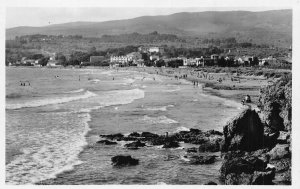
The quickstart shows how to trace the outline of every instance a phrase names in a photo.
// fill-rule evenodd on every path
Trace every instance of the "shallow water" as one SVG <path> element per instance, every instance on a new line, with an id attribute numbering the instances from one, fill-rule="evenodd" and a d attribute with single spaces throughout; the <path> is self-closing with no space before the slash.
<path id="1" fill-rule="evenodd" d="M 137 150 L 128 150 L 123 147 L 124 141 L 114 146 L 106 146 L 95 143 L 100 139 L 99 135 L 118 133 L 128 134 L 135 131 L 140 132 L 147 131 L 162 134 L 166 132 L 170 133 L 191 128 L 222 130 L 222 126 L 232 117 L 240 111 L 241 106 L 233 101 L 210 95 L 199 87 L 195 87 L 183 81 L 176 81 L 170 78 L 142 73 L 126 71 L 87 69 L 53 69 L 7 68 L 6 73 L 6 184 L 32 184 L 36 183 L 53 184 L 202 184 L 209 180 L 217 181 L 220 161 L 210 165 L 188 165 L 182 157 L 185 153 L 183 148 L 188 147 L 188 143 L 177 149 L 163 149 L 159 147 L 147 147 Z M 132 167 L 112 168 L 110 158 L 118 154 L 128 154 L 140 160 L 140 165 Z M 32 85 L 26 87 L 18 85 L 20 80 L 29 80 Z M 167 156 L 176 156 L 175 160 L 168 160 Z"/>

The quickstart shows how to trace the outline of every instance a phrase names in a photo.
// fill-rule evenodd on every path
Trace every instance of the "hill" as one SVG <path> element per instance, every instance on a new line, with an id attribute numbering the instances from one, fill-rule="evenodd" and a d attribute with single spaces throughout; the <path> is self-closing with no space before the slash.
<path id="1" fill-rule="evenodd" d="M 171 34 L 181 36 L 194 36 L 217 37 L 234 37 L 240 41 L 249 41 L 255 43 L 260 43 L 291 44 L 292 40 L 292 10 L 274 10 L 270 11 L 257 12 L 241 11 L 214 11 L 189 13 L 185 12 L 164 16 L 144 16 L 131 19 L 100 22 L 77 22 L 52 25 L 41 27 L 32 27 L 26 26 L 6 29 L 6 35 L 7 39 L 11 39 L 17 36 L 35 34 L 58 35 L 81 35 L 85 37 L 100 37 L 104 35 L 117 35 L 137 32 L 142 34 L 146 34 L 155 31 L 164 34 Z"/>

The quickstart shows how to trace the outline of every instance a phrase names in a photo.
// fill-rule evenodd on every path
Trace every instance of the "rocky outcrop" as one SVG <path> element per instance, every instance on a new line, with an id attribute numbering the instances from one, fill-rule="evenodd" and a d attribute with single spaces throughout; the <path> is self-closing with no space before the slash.
<path id="1" fill-rule="evenodd" d="M 225 184 L 285 184 L 291 184 L 291 97 L 291 78 L 283 77 L 276 83 L 261 90 L 261 94 L 259 100 L 260 116 L 253 110 L 248 109 L 243 112 L 224 127 L 224 143 L 221 151 L 226 152 L 220 171 Z"/>
<path id="2" fill-rule="evenodd" d="M 118 144 L 117 143 L 117 142 L 106 140 L 101 140 L 96 142 L 99 144 L 112 145 Z"/>
<path id="3" fill-rule="evenodd" d="M 216 156 L 214 155 L 194 155 L 188 156 L 190 155 L 185 155 L 184 158 L 187 158 L 189 160 L 188 163 L 194 165 L 209 164 L 211 164 L 215 162 L 215 160 Z"/>
<path id="4" fill-rule="evenodd" d="M 139 149 L 137 148 L 146 146 L 146 144 L 141 142 L 138 140 L 138 141 L 126 144 L 125 143 L 125 147 L 127 147 L 129 149 Z"/>
<path id="5" fill-rule="evenodd" d="M 289 145 L 287 144 L 278 144 L 268 153 L 270 156 L 271 160 L 276 160 L 286 158 L 290 158 L 291 156 L 291 154 L 289 150 Z"/>
<path id="6" fill-rule="evenodd" d="M 274 179 L 275 175 L 275 169 L 267 169 L 267 162 L 255 156 L 254 153 L 250 154 L 240 151 L 238 152 L 233 152 L 226 154 L 222 166 L 220 170 L 221 174 L 221 178 L 225 180 L 224 181 L 226 185 L 233 185 L 240 184 L 246 185 L 253 184 L 251 185 L 264 184 L 272 184 L 272 180 Z M 260 152 L 256 152 L 259 154 Z"/>
<path id="7" fill-rule="evenodd" d="M 258 106 L 260 107 L 263 116 L 263 120 L 266 124 L 266 125 L 274 130 L 280 131 L 282 130 L 287 131 L 291 131 L 292 108 L 292 83 L 291 74 L 284 77 L 274 84 L 261 89 L 261 93 Z"/>
<path id="8" fill-rule="evenodd" d="M 224 143 L 222 147 L 222 151 L 243 150 L 247 151 L 251 151 L 262 148 L 264 145 L 264 128 L 259 117 L 259 116 L 255 110 L 247 109 L 240 114 L 232 120 L 226 124 L 223 129 L 224 139 Z"/>
<path id="9" fill-rule="evenodd" d="M 139 160 L 137 159 L 135 159 L 130 156 L 116 155 L 118 156 L 115 156 L 111 158 L 112 164 L 112 165 L 117 166 L 126 166 L 137 165 L 139 164 Z"/>

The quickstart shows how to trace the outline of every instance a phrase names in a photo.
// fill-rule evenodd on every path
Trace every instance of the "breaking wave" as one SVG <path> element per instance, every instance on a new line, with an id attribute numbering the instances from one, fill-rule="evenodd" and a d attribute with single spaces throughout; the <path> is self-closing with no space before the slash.
<path id="1" fill-rule="evenodd" d="M 89 91 L 86 91 L 84 94 L 75 96 L 67 97 L 59 97 L 47 99 L 42 99 L 30 101 L 25 102 L 21 103 L 11 104 L 6 104 L 6 109 L 12 109 L 10 110 L 16 109 L 27 108 L 43 106 L 49 105 L 58 104 L 64 103 L 77 100 L 88 98 L 96 96 L 96 94 Z"/>

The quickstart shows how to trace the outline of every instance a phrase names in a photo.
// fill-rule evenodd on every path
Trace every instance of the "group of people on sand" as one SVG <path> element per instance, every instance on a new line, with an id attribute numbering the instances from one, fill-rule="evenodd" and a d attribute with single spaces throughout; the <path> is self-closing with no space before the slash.
<path id="1" fill-rule="evenodd" d="M 28 86 L 30 86 L 30 82 L 28 81 L 20 81 L 20 86 L 26 86 L 26 84 L 27 82 Z"/>

